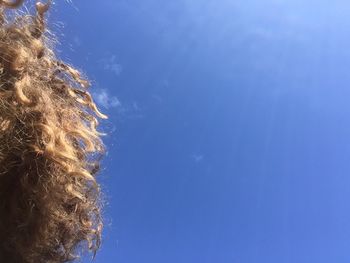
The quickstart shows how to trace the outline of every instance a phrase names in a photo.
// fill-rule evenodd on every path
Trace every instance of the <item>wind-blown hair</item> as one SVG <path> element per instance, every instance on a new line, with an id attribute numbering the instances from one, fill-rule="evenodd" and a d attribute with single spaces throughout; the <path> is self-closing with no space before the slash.
<path id="1" fill-rule="evenodd" d="M 53 41 L 48 36 L 44 21 L 44 15 L 50 4 L 36 3 L 37 14 L 33 16 L 16 11 L 6 12 L 6 8 L 18 8 L 23 1 L 12 2 L 0 0 L 0 159 L 0 262 L 19 263 L 56 263 L 73 261 L 83 251 L 87 250 L 94 253 L 100 245 L 102 226 L 100 188 L 94 177 L 99 169 L 99 162 L 104 153 L 104 147 L 97 130 L 98 118 L 107 118 L 96 107 L 87 89 L 89 84 L 76 69 L 57 59 L 53 50 Z"/>

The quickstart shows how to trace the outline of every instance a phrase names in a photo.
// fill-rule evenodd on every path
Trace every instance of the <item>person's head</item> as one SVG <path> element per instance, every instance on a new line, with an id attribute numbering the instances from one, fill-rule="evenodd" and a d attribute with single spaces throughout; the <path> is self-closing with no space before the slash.
<path id="1" fill-rule="evenodd" d="M 75 258 L 85 248 L 95 253 L 100 244 L 102 223 L 100 212 L 101 208 L 100 189 L 94 177 L 99 169 L 99 161 L 104 152 L 104 147 L 100 138 L 101 134 L 97 131 L 98 119 L 107 117 L 98 111 L 87 89 L 89 84 L 76 69 L 58 59 L 55 55 L 53 48 L 54 42 L 45 28 L 44 14 L 49 7 L 50 2 L 46 4 L 36 3 L 37 14 L 33 16 L 16 10 L 24 1 L 0 0 L 0 217 L 0 262 L 32 263 L 49 262 L 66 262 Z"/>

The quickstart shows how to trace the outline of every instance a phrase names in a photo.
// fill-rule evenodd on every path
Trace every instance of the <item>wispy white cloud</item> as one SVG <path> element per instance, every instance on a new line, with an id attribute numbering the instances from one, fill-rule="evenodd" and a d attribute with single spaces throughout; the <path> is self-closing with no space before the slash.
<path id="1" fill-rule="evenodd" d="M 118 63 L 115 55 L 112 55 L 106 58 L 101 59 L 99 62 L 103 69 L 109 71 L 113 73 L 117 76 L 118 76 L 122 73 L 123 69 L 122 65 L 119 63 Z"/>
<path id="2" fill-rule="evenodd" d="M 132 105 L 133 110 L 138 111 L 140 111 L 140 108 L 137 102 L 135 100 L 134 102 L 133 100 Z"/>
<path id="3" fill-rule="evenodd" d="M 190 157 L 197 163 L 198 163 L 202 161 L 203 161 L 204 157 L 202 154 L 194 154 Z"/>
<path id="4" fill-rule="evenodd" d="M 79 47 L 80 45 L 81 47 L 82 42 L 80 38 L 77 36 L 76 35 L 73 39 L 73 41 L 74 45 Z"/>
<path id="5" fill-rule="evenodd" d="M 122 121 L 134 119 L 141 119 L 144 117 L 144 113 L 142 109 L 139 105 L 137 101 L 124 102 L 122 103 L 118 97 L 112 95 L 105 89 L 98 89 L 91 93 L 98 107 L 101 107 L 108 110 L 114 109 L 114 116 L 118 117 L 119 121 Z"/>
<path id="6" fill-rule="evenodd" d="M 124 104 L 119 111 L 121 119 L 141 119 L 144 117 L 144 113 L 142 109 L 137 101 L 133 101 L 131 102 L 130 102 L 125 105 Z"/>
<path id="7" fill-rule="evenodd" d="M 122 105 L 119 99 L 115 96 L 111 96 L 106 89 L 101 89 L 99 90 L 94 92 L 93 95 L 98 105 L 100 105 L 105 108 L 107 109 L 112 108 L 122 107 Z"/>

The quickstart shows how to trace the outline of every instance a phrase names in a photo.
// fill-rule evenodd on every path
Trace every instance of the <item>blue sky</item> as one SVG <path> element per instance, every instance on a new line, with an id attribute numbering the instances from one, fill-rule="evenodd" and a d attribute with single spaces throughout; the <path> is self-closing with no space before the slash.
<path id="1" fill-rule="evenodd" d="M 350 22 L 349 18 L 350 4 L 346 1 L 265 0 L 178 0 L 174 1 L 154 0 L 119 0 L 87 1 L 77 0 L 70 4 L 63 1 L 56 3 L 51 14 L 51 27 L 61 40 L 58 50 L 61 56 L 83 70 L 93 82 L 91 90 L 102 110 L 111 117 L 103 123 L 103 130 L 109 133 L 105 140 L 108 150 L 100 180 L 105 191 L 108 202 L 105 212 L 106 225 L 103 246 L 96 259 L 96 263 L 198 263 L 276 263 L 350 262 Z"/>

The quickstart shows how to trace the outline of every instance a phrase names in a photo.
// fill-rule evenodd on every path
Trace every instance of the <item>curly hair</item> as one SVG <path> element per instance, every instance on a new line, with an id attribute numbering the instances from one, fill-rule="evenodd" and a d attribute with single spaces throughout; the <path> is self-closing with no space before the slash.
<path id="1" fill-rule="evenodd" d="M 0 0 L 0 262 L 27 263 L 57 263 L 74 261 L 84 251 L 96 252 L 100 245 L 102 225 L 101 214 L 101 191 L 96 179 L 100 162 L 105 150 L 98 127 L 98 118 L 108 118 L 100 113 L 87 89 L 90 85 L 75 68 L 59 60 L 55 55 L 53 39 L 46 28 L 44 14 L 49 8 L 50 3 L 37 3 L 35 16 L 17 11 L 7 12 L 8 8 L 15 9 L 21 6 L 23 0 L 11 1 Z"/>

